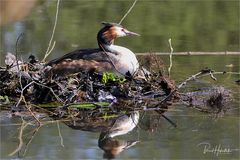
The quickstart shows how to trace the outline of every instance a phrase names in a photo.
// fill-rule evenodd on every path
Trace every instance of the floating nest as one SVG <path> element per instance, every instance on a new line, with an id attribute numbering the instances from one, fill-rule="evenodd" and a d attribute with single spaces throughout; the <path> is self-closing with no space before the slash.
<path id="1" fill-rule="evenodd" d="M 159 110 L 159 112 L 165 112 L 171 103 L 179 98 L 174 82 L 166 76 L 164 76 L 162 70 L 159 70 L 151 73 L 144 68 L 139 69 L 138 73 L 134 77 L 127 75 L 124 77 L 118 77 L 111 73 L 106 73 L 100 74 L 93 72 L 81 72 L 64 76 L 50 77 L 45 76 L 46 65 L 37 61 L 34 56 L 29 56 L 29 62 L 25 62 L 17 61 L 14 55 L 8 53 L 5 61 L 6 67 L 0 69 L 0 95 L 7 95 L 11 102 L 15 103 L 15 108 L 21 105 L 37 105 L 38 109 L 43 108 L 49 110 L 53 113 L 53 116 L 62 118 L 71 115 L 82 117 L 83 114 L 86 117 L 94 115 L 96 117 L 108 114 L 125 113 L 130 111 L 153 110 Z"/>
<path id="2" fill-rule="evenodd" d="M 28 62 L 17 61 L 14 55 L 8 53 L 5 60 L 6 66 L 0 69 L 0 102 L 3 109 L 4 104 L 14 112 L 24 109 L 29 111 L 46 112 L 51 116 L 57 119 L 62 119 L 72 117 L 78 118 L 82 122 L 90 123 L 88 124 L 101 122 L 102 118 L 114 117 L 135 111 L 145 111 L 154 110 L 161 114 L 168 110 L 168 107 L 175 102 L 183 102 L 184 105 L 195 108 L 200 111 L 210 113 L 225 113 L 228 109 L 228 102 L 232 100 L 231 92 L 223 87 L 212 87 L 204 90 L 194 91 L 186 93 L 179 93 L 179 89 L 189 81 L 198 78 L 196 77 L 210 74 L 214 79 L 212 70 L 208 69 L 204 69 L 195 75 L 190 76 L 186 81 L 176 86 L 173 80 L 169 79 L 164 73 L 164 65 L 159 57 L 152 55 L 145 56 L 146 62 L 144 65 L 147 69 L 141 67 L 134 77 L 127 75 L 124 77 L 118 77 L 111 73 L 106 73 L 100 74 L 93 72 L 80 72 L 63 76 L 58 76 L 52 77 L 46 76 L 45 72 L 47 68 L 45 64 L 36 60 L 34 56 L 30 56 Z"/>

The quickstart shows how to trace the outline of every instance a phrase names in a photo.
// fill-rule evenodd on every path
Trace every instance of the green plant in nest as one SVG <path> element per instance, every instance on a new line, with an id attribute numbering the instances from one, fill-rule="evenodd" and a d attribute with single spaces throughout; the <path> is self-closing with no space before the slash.
<path id="1" fill-rule="evenodd" d="M 115 82 L 122 83 L 126 81 L 126 79 L 124 77 L 120 76 L 119 76 L 111 72 L 104 72 L 102 78 L 102 82 L 105 84 L 109 82 Z"/>

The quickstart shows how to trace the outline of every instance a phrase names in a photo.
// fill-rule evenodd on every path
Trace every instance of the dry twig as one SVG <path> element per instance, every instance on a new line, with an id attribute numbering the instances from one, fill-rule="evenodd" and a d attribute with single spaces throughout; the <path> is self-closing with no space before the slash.
<path id="1" fill-rule="evenodd" d="M 169 78 L 170 78 L 170 74 L 172 66 L 172 60 L 173 48 L 171 42 L 171 38 L 170 37 L 169 42 L 170 52 L 171 50 L 169 57 L 170 61 L 170 65 L 168 69 Z"/>
<path id="2" fill-rule="evenodd" d="M 131 11 L 135 5 L 137 1 L 138 0 L 135 0 L 132 5 L 126 13 L 122 18 L 119 23 L 120 25 L 122 22 Z"/>
<path id="3" fill-rule="evenodd" d="M 214 80 L 216 81 L 217 79 L 213 76 L 216 75 L 222 74 L 220 75 L 227 74 L 235 74 L 239 75 L 240 73 L 240 72 L 224 72 L 226 71 L 222 72 L 216 72 L 210 69 L 203 69 L 203 70 L 193 75 L 192 75 L 186 79 L 186 80 L 179 84 L 177 88 L 179 89 L 183 87 L 183 86 L 187 84 L 187 82 L 194 80 L 198 78 L 205 77 L 205 76 L 209 76 Z"/>
<path id="4" fill-rule="evenodd" d="M 45 62 L 46 59 L 50 54 L 54 48 L 56 43 L 56 42 L 55 40 L 52 45 L 52 41 L 55 33 L 58 17 L 59 9 L 60 0 L 57 0 L 57 6 L 54 25 L 52 32 L 52 33 L 48 46 L 47 50 L 44 57 L 42 61 Z"/>

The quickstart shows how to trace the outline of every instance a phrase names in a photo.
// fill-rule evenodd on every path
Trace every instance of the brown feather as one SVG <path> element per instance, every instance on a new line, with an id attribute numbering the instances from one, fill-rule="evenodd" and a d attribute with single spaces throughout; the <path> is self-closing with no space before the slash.
<path id="1" fill-rule="evenodd" d="M 111 42 L 117 38 L 117 35 L 115 27 L 114 26 L 112 27 L 103 33 L 103 36 L 110 42 Z"/>
<path id="2" fill-rule="evenodd" d="M 56 75 L 55 74 L 59 75 L 63 75 L 67 74 L 76 73 L 84 70 L 85 71 L 95 71 L 99 73 L 103 73 L 105 71 L 114 71 L 114 69 L 113 65 L 108 62 L 100 62 L 93 60 L 85 60 L 81 59 L 77 60 L 71 60 L 67 59 L 57 64 L 53 65 L 51 71 L 50 71 L 52 75 Z"/>

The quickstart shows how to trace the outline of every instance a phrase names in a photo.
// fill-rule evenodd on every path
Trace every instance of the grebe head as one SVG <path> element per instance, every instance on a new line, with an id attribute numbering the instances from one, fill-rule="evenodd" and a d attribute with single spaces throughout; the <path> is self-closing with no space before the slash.
<path id="1" fill-rule="evenodd" d="M 119 37 L 130 36 L 140 36 L 139 34 L 129 31 L 121 25 L 116 23 L 113 23 L 103 22 L 101 23 L 105 26 L 98 32 L 97 40 L 98 38 L 98 43 L 105 45 L 111 45 L 114 41 L 115 39 Z"/>
<path id="2" fill-rule="evenodd" d="M 104 24 L 104 29 L 105 27 L 108 28 L 107 33 L 110 34 L 114 35 L 115 37 L 115 38 L 127 36 L 140 36 L 139 34 L 129 31 L 121 25 L 116 23 L 114 23 L 102 22 L 103 26 Z"/>

